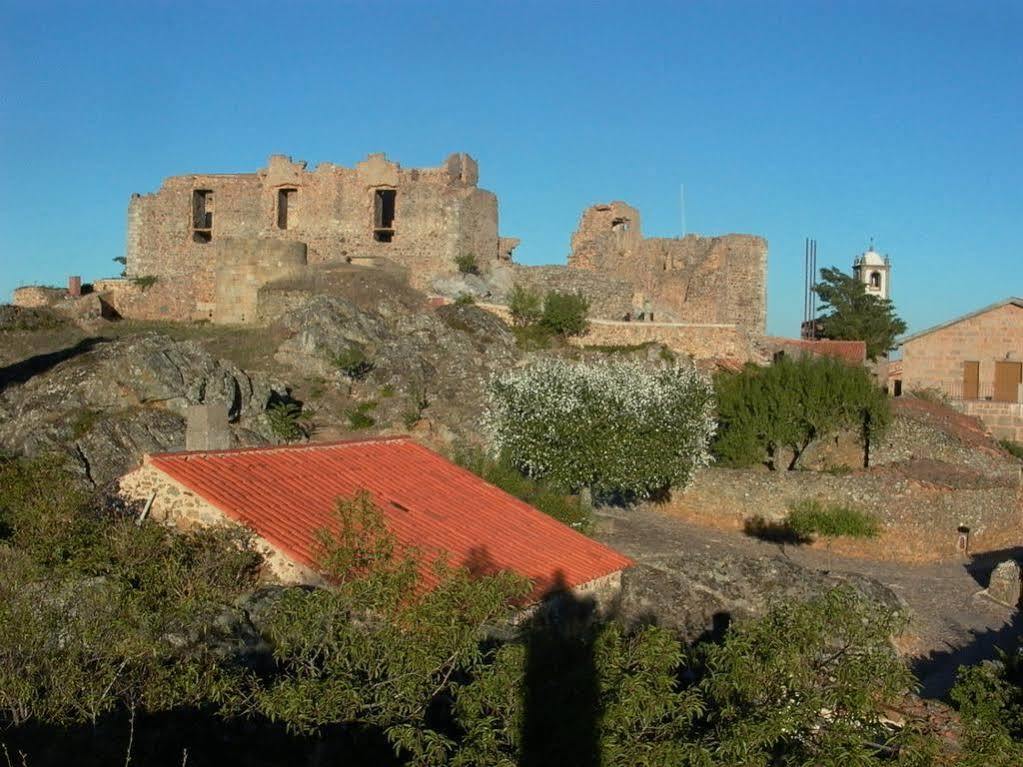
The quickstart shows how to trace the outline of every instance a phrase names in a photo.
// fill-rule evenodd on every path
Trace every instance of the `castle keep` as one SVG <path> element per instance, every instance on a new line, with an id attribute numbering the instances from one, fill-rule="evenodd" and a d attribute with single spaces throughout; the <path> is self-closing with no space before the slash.
<path id="1" fill-rule="evenodd" d="M 165 310 L 157 313 L 177 319 L 214 317 L 216 306 L 230 296 L 230 282 L 260 283 L 283 275 L 301 265 L 381 257 L 406 268 L 413 286 L 426 288 L 432 275 L 452 271 L 456 256 L 471 253 L 484 265 L 499 257 L 497 196 L 477 187 L 478 167 L 470 156 L 456 152 L 440 168 L 406 169 L 381 154 L 370 155 L 352 169 L 324 163 L 309 172 L 305 164 L 280 155 L 271 156 L 267 167 L 253 174 L 196 174 L 168 178 L 157 193 L 132 196 L 128 211 L 126 269 L 128 278 L 154 278 L 164 286 L 174 284 L 173 294 L 161 289 L 153 297 Z M 225 266 L 224 284 L 217 288 L 217 269 Z"/>

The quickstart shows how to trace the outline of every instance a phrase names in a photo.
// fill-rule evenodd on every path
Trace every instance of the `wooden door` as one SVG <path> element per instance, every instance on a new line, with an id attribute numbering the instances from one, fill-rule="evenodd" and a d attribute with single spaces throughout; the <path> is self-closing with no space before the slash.
<path id="1" fill-rule="evenodd" d="M 962 398 L 965 400 L 977 400 L 979 397 L 979 361 L 964 361 L 963 390 Z"/>
<path id="2" fill-rule="evenodd" d="M 1023 380 L 1023 362 L 995 361 L 994 400 L 1002 402 L 1016 402 L 1019 398 L 1019 385 Z"/>

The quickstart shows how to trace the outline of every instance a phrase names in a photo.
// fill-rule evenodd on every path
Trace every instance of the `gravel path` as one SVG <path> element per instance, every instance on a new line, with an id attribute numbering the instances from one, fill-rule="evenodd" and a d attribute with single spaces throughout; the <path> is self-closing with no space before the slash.
<path id="1" fill-rule="evenodd" d="M 601 511 L 598 517 L 615 520 L 611 526 L 597 537 L 637 561 L 697 549 L 751 557 L 786 557 L 797 564 L 808 568 L 866 575 L 886 585 L 903 599 L 911 613 L 908 651 L 921 684 L 923 697 L 943 697 L 954 682 L 955 670 L 961 664 L 971 664 L 996 655 L 996 647 L 1007 647 L 1013 639 L 1023 634 L 1023 625 L 1016 612 L 981 595 L 982 583 L 996 562 L 986 561 L 906 564 L 845 557 L 825 551 L 767 542 L 735 532 L 698 526 L 677 518 L 649 510 Z M 970 570 L 980 573 L 976 579 Z"/>

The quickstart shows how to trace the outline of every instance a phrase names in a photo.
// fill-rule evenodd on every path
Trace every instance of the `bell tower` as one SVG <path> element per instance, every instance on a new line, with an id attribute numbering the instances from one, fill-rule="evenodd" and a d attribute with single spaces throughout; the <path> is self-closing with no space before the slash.
<path id="1" fill-rule="evenodd" d="M 868 249 L 854 260 L 853 267 L 853 275 L 863 284 L 868 295 L 873 295 L 882 299 L 890 299 L 891 295 L 890 283 L 891 263 L 887 254 L 883 257 L 875 250 L 873 240 L 871 239 Z"/>

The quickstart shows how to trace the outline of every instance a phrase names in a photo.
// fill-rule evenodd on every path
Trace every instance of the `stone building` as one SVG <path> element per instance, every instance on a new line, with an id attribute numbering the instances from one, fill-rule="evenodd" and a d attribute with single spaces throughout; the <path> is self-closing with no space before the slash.
<path id="1" fill-rule="evenodd" d="M 419 552 L 419 587 L 429 589 L 439 581 L 435 563 L 442 557 L 451 565 L 482 575 L 510 570 L 530 580 L 532 601 L 539 601 L 560 587 L 593 598 L 598 605 L 610 606 L 620 590 L 622 572 L 632 564 L 630 559 L 561 523 L 404 436 L 329 443 L 155 454 L 146 457 L 142 466 L 120 479 L 119 490 L 126 499 L 144 502 L 152 519 L 185 528 L 239 523 L 253 532 L 270 574 L 283 583 L 323 584 L 318 533 L 337 528 L 336 503 L 364 491 L 380 512 L 399 549 Z"/>
<path id="2" fill-rule="evenodd" d="M 629 282 L 635 292 L 634 304 L 638 304 L 644 317 L 673 322 L 735 325 L 755 335 L 763 335 L 766 328 L 766 290 L 767 242 L 760 236 L 733 234 L 717 237 L 643 238 L 639 211 L 623 202 L 593 205 L 585 211 L 571 241 L 570 269 L 591 271 Z"/>
<path id="3" fill-rule="evenodd" d="M 478 164 L 467 154 L 455 153 L 438 168 L 407 169 L 379 154 L 371 154 L 352 169 L 325 163 L 307 171 L 306 164 L 278 154 L 271 157 L 266 168 L 249 174 L 193 174 L 168 178 L 156 193 L 132 196 L 128 210 L 126 269 L 128 278 L 154 281 L 148 311 L 134 313 L 178 319 L 217 318 L 219 304 L 222 321 L 247 321 L 256 297 L 251 287 L 285 275 L 307 264 L 385 259 L 405 268 L 414 287 L 426 287 L 435 274 L 453 271 L 456 257 L 472 253 L 485 271 L 501 257 L 508 258 L 515 241 L 499 238 L 497 197 L 477 186 Z"/>
<path id="4" fill-rule="evenodd" d="M 896 395 L 918 389 L 935 389 L 946 395 L 960 410 L 980 417 L 997 436 L 1023 441 L 1023 298 L 1013 297 L 903 338 L 900 342 L 902 357 L 889 372 L 890 385 Z"/>

